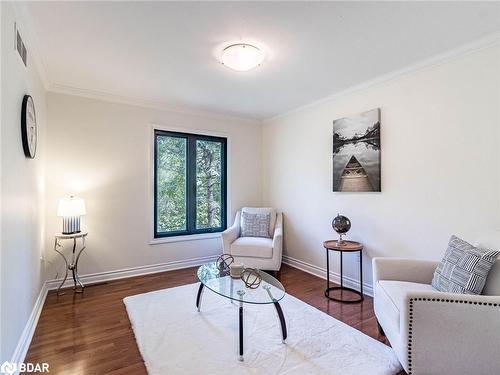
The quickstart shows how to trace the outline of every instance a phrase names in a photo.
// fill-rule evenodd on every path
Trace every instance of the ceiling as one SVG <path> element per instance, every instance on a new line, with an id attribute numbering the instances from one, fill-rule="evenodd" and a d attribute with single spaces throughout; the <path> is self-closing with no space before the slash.
<path id="1" fill-rule="evenodd" d="M 260 119 L 272 117 L 454 48 L 500 31 L 500 3 L 496 2 L 306 2 L 26 2 L 24 6 L 37 39 L 37 49 L 46 71 L 47 79 L 52 87 L 65 87 L 160 102 L 175 106 Z M 269 56 L 261 66 L 249 72 L 235 72 L 220 64 L 216 59 L 218 46 L 229 41 L 257 41 L 269 50 Z"/>

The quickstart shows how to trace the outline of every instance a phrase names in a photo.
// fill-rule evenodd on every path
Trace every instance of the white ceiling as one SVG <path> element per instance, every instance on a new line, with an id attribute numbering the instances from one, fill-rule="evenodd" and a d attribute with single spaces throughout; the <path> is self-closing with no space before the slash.
<path id="1" fill-rule="evenodd" d="M 32 2 L 24 3 L 38 41 L 38 50 L 51 86 L 63 86 L 167 103 L 171 105 L 262 119 L 282 113 L 462 45 L 500 30 L 500 3 L 456 2 L 425 3 L 379 2 L 266 2 Z M 221 65 L 214 56 L 215 50 L 221 43 L 239 40 L 261 42 L 270 50 L 271 56 L 257 69 L 244 73 L 235 72 Z"/>

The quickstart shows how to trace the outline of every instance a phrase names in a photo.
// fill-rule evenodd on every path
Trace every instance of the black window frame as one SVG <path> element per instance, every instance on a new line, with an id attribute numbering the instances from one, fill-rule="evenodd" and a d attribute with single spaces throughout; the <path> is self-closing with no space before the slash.
<path id="1" fill-rule="evenodd" d="M 227 227 L 227 138 L 224 137 L 164 130 L 158 129 L 154 129 L 154 172 L 154 177 L 153 181 L 154 185 L 154 226 L 153 233 L 155 239 L 161 238 L 210 233 L 216 233 L 224 231 Z M 163 136 L 182 138 L 186 139 L 186 230 L 165 232 L 158 232 L 157 187 L 158 171 L 157 152 L 158 138 Z M 196 229 L 196 142 L 199 140 L 211 141 L 221 143 L 221 226 L 216 228 L 208 228 Z"/>

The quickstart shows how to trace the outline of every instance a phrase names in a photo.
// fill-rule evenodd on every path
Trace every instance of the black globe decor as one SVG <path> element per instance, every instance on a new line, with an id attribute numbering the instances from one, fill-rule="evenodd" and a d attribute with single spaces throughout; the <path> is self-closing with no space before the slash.
<path id="1" fill-rule="evenodd" d="M 338 245 L 342 245 L 343 243 L 342 236 L 346 234 L 350 229 L 351 227 L 351 223 L 350 219 L 342 215 L 338 214 L 333 220 L 332 223 L 332 227 L 339 235 L 339 240 L 337 241 Z"/>

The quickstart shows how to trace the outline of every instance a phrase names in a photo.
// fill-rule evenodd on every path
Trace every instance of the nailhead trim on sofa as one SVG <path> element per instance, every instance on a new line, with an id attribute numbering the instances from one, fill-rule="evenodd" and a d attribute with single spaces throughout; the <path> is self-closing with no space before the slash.
<path id="1" fill-rule="evenodd" d="M 451 299 L 429 298 L 411 298 L 409 302 L 409 314 L 408 337 L 408 375 L 412 375 L 412 339 L 413 317 L 413 309 L 414 301 L 440 302 L 449 303 L 459 303 L 479 305 L 484 305 L 489 306 L 500 307 L 500 304 L 496 303 L 475 302 L 471 301 L 455 300 Z"/>

